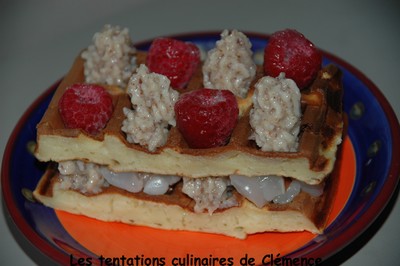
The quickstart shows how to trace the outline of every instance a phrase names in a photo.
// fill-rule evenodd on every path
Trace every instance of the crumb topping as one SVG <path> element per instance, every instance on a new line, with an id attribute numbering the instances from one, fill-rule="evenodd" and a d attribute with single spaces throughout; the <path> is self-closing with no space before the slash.
<path id="1" fill-rule="evenodd" d="M 85 61 L 84 66 L 85 82 L 112 85 L 118 85 L 124 89 L 130 77 L 136 68 L 136 58 L 135 56 L 136 50 L 131 41 L 128 28 L 124 28 L 122 29 L 118 26 L 105 25 L 101 32 L 94 33 L 93 42 L 81 55 Z"/>
<path id="2" fill-rule="evenodd" d="M 189 178 L 183 177 L 183 183 L 182 192 L 186 194 L 190 197 L 195 201 L 194 212 L 200 213 L 206 211 L 211 214 L 218 209 L 222 209 L 237 206 L 238 204 L 236 197 L 232 195 L 232 189 L 229 177 L 220 177 L 194 178 Z"/>
<path id="3" fill-rule="evenodd" d="M 253 130 L 250 139 L 255 140 L 258 146 L 264 151 L 269 151 L 296 152 L 298 145 L 298 135 L 300 128 L 301 112 L 300 91 L 294 81 L 290 79 L 286 79 L 283 72 L 276 78 L 268 76 L 262 78 L 256 83 L 253 98 L 253 107 L 250 113 L 250 123 Z"/>
<path id="4" fill-rule="evenodd" d="M 221 40 L 216 42 L 216 47 L 208 52 L 206 59 L 203 66 L 203 82 L 205 87 L 216 89 L 224 89 L 232 91 L 237 96 L 244 98 L 246 97 L 250 84 L 256 73 L 256 66 L 252 58 L 251 44 L 248 38 L 242 33 L 234 29 L 230 34 L 228 30 L 224 30 L 221 35 Z"/>
<path id="5" fill-rule="evenodd" d="M 122 126 L 122 131 L 126 133 L 128 142 L 142 145 L 147 147 L 149 151 L 155 151 L 157 147 L 164 145 L 167 140 L 169 132 L 168 125 L 175 126 L 176 122 L 175 117 L 174 106 L 179 97 L 179 93 L 170 87 L 170 82 L 168 78 L 162 75 L 154 73 L 150 73 L 146 66 L 142 63 L 137 70 L 136 74 L 132 75 L 127 88 L 127 91 L 130 97 L 132 105 L 132 109 L 124 108 L 125 119 Z"/>

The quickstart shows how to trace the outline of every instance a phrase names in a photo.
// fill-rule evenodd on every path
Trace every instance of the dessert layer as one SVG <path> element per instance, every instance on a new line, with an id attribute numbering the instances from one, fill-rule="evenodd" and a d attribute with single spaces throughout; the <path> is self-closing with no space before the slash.
<path id="1" fill-rule="evenodd" d="M 223 234 L 239 238 L 244 238 L 249 234 L 270 231 L 284 232 L 303 231 L 309 231 L 313 233 L 321 233 L 326 224 L 337 187 L 337 170 L 326 181 L 324 194 L 319 197 L 313 197 L 306 193 L 302 192 L 291 202 L 287 204 L 279 204 L 269 203 L 262 208 L 258 208 L 239 194 L 235 194 L 239 202 L 239 206 L 215 211 L 212 215 L 208 213 L 195 213 L 193 209 L 195 202 L 181 191 L 181 184 L 177 184 L 170 193 L 157 196 L 150 196 L 142 192 L 136 193 L 130 193 L 112 186 L 104 189 L 100 194 L 92 195 L 85 195 L 75 191 L 59 189 L 58 172 L 50 167 L 41 180 L 34 193 L 34 197 L 47 206 L 72 213 L 86 216 L 105 221 L 114 221 L 137 225 L 142 225 L 169 230 L 184 230 Z"/>
<path id="2" fill-rule="evenodd" d="M 61 161 L 78 159 L 106 165 L 112 170 L 118 172 L 132 171 L 184 176 L 195 178 L 236 174 L 250 176 L 275 175 L 290 177 L 311 184 L 318 184 L 332 171 L 335 161 L 337 147 L 341 143 L 343 126 L 342 111 L 342 95 L 341 72 L 336 66 L 330 65 L 320 71 L 317 78 L 309 89 L 302 91 L 302 119 L 299 137 L 299 147 L 297 152 L 264 152 L 257 148 L 255 143 L 248 139 L 252 130 L 249 124 L 249 111 L 252 104 L 251 98 L 253 86 L 247 98 L 238 100 L 240 112 L 239 122 L 232 134 L 230 141 L 226 146 L 207 149 L 190 149 L 176 127 L 171 128 L 168 140 L 165 146 L 158 148 L 154 153 L 139 145 L 128 143 L 125 135 L 121 130 L 122 122 L 125 118 L 123 111 L 123 107 L 130 107 L 130 101 L 128 95 L 117 87 L 107 87 L 114 98 L 114 114 L 104 130 L 96 136 L 89 135 L 79 129 L 66 129 L 58 113 L 58 101 L 67 87 L 75 83 L 80 83 L 84 82 L 83 61 L 79 56 L 71 69 L 58 88 L 43 118 L 37 128 L 38 137 L 37 141 L 36 157 L 42 161 Z M 202 87 L 202 76 L 200 66 L 185 91 L 193 90 Z M 137 56 L 138 64 L 145 62 L 145 53 L 139 52 Z M 252 85 L 262 76 L 262 71 L 259 67 L 257 76 Z"/>

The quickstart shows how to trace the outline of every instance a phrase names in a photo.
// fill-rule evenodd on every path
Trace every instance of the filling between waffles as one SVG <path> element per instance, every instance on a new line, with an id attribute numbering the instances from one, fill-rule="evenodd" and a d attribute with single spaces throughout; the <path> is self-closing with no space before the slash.
<path id="1" fill-rule="evenodd" d="M 57 162 L 43 177 L 34 193 L 38 200 L 51 207 L 107 221 L 117 221 L 166 229 L 198 231 L 223 234 L 243 238 L 248 234 L 269 231 L 308 231 L 319 233 L 323 231 L 334 194 L 336 153 L 342 139 L 343 124 L 341 98 L 341 72 L 333 65 L 322 67 L 306 87 L 299 89 L 294 80 L 287 78 L 284 72 L 275 77 L 267 75 L 262 66 L 254 63 L 250 40 L 244 34 L 235 30 L 222 32 L 221 38 L 203 60 L 193 63 L 200 54 L 192 43 L 181 60 L 190 60 L 183 77 L 170 74 L 171 70 L 159 69 L 166 62 L 158 62 L 157 51 L 166 43 L 173 45 L 174 40 L 163 39 L 152 52 L 137 51 L 132 45 L 125 29 L 108 26 L 101 32 L 96 33 L 93 44 L 79 56 L 57 90 L 42 120 L 37 127 L 38 137 L 35 155 L 39 160 Z M 83 83 L 101 86 L 111 95 L 113 108 L 112 115 L 103 127 L 92 133 L 84 129 L 68 126 L 60 114 L 60 103 L 70 86 Z M 194 117 L 198 106 L 187 108 L 194 98 L 215 101 L 204 109 L 199 109 L 198 113 L 208 112 L 222 117 L 217 121 Z M 195 131 L 199 123 L 204 126 Z M 172 67 L 177 62 L 168 62 Z"/>

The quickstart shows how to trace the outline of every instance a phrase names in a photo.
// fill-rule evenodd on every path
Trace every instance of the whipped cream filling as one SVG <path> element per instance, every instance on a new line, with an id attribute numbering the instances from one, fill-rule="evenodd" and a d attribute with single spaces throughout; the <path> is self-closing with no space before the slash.
<path id="1" fill-rule="evenodd" d="M 60 173 L 59 178 L 60 188 L 66 190 L 70 189 L 78 191 L 84 194 L 98 194 L 106 187 L 111 185 L 127 191 L 133 193 L 143 192 L 150 195 L 162 195 L 171 191 L 176 183 L 183 181 L 182 193 L 184 193 L 195 201 L 194 211 L 199 213 L 206 212 L 211 214 L 218 209 L 223 209 L 238 206 L 239 203 L 233 192 L 235 190 L 250 201 L 260 208 L 271 202 L 278 204 L 285 204 L 290 202 L 302 191 L 303 191 L 315 197 L 322 195 L 324 188 L 322 184 L 318 185 L 309 185 L 293 179 L 286 189 L 284 177 L 274 176 L 251 177 L 236 175 L 232 175 L 228 177 L 189 178 L 183 177 L 151 174 L 149 173 L 135 173 L 127 172 L 117 173 L 110 171 L 107 167 L 91 163 L 86 163 L 79 160 L 60 162 L 58 168 Z"/>
<path id="2" fill-rule="evenodd" d="M 111 171 L 104 166 L 100 168 L 100 172 L 107 182 L 112 185 L 116 187 L 121 188 L 130 192 L 135 193 L 142 191 L 147 194 L 152 195 L 159 195 L 166 194 L 170 190 L 172 185 L 173 185 L 181 180 L 181 178 L 177 176 L 158 175 L 146 173 L 137 173 L 133 172 L 117 173 Z"/>
<path id="3" fill-rule="evenodd" d="M 92 163 L 86 163 L 82 161 L 78 160 L 68 161 L 58 163 L 59 178 L 60 188 L 65 190 L 69 189 L 79 191 L 85 194 L 96 194 L 102 192 L 103 187 L 107 187 L 110 185 L 108 183 L 101 174 L 99 170 L 100 166 L 96 164 Z"/>

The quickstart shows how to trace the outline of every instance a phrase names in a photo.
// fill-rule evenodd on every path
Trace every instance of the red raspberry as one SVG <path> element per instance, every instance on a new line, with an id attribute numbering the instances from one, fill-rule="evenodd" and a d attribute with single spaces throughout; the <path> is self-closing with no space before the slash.
<path id="1" fill-rule="evenodd" d="M 113 105 L 111 96 L 103 87 L 91 84 L 75 84 L 66 89 L 59 102 L 59 112 L 66 127 L 69 128 L 79 128 L 84 130 L 90 134 L 97 134 L 100 130 L 104 128 L 111 116 L 113 111 Z"/>
<path id="2" fill-rule="evenodd" d="M 318 50 L 313 44 L 300 33 L 295 30 L 287 29 L 272 34 L 266 47 L 264 53 L 264 70 L 266 74 L 271 76 L 276 77 L 282 72 L 285 72 L 286 77 L 294 80 L 299 88 L 301 89 L 307 86 L 315 78 L 317 73 L 321 67 L 322 59 L 321 53 Z"/>
<path id="3" fill-rule="evenodd" d="M 190 147 L 193 148 L 208 148 L 226 145 L 237 123 L 239 110 L 236 98 L 232 92 L 227 90 L 219 90 L 203 88 L 194 91 L 182 94 L 175 106 L 175 110 L 177 127 Z"/>
<path id="4" fill-rule="evenodd" d="M 194 73 L 200 61 L 200 51 L 196 45 L 173 39 L 167 38 L 158 38 L 153 41 L 148 52 L 146 63 L 150 71 L 167 76 L 171 80 L 171 87 L 180 89 L 184 88 Z"/>

